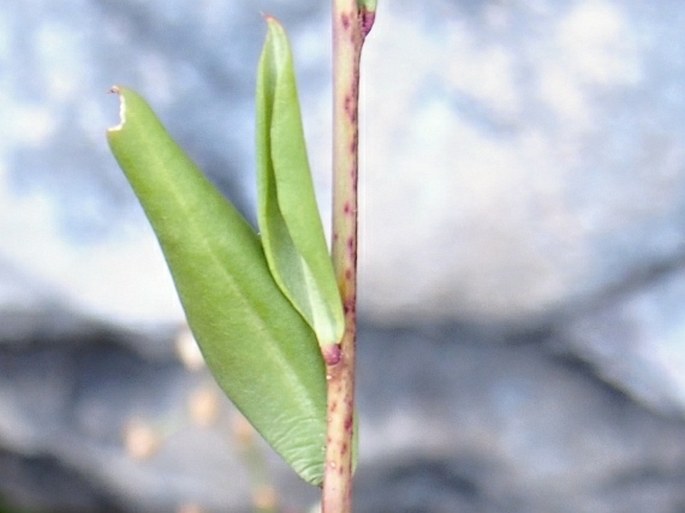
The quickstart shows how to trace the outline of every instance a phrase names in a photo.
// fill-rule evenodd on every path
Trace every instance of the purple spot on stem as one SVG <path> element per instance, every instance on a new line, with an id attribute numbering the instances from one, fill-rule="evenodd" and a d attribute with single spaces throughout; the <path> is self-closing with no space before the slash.
<path id="1" fill-rule="evenodd" d="M 345 315 L 352 314 L 355 310 L 355 305 L 354 301 L 348 300 L 343 303 L 343 307 L 344 313 Z"/>
<path id="2" fill-rule="evenodd" d="M 346 431 L 350 431 L 352 429 L 353 425 L 353 417 L 351 414 L 347 416 L 344 423 L 344 428 Z"/>
<path id="3" fill-rule="evenodd" d="M 354 91 L 352 93 L 345 95 L 344 102 L 344 109 L 347 116 L 353 124 L 356 120 L 357 115 L 356 111 Z"/>

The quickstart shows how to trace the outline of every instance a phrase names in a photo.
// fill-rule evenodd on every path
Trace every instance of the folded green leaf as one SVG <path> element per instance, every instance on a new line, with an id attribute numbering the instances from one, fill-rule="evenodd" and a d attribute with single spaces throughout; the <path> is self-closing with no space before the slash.
<path id="1" fill-rule="evenodd" d="M 305 480 L 317 485 L 322 481 L 325 438 L 326 396 L 325 372 L 320 350 L 312 331 L 274 283 L 257 236 L 245 220 L 205 177 L 171 138 L 143 99 L 129 89 L 115 88 L 121 99 L 121 124 L 108 131 L 109 144 L 139 199 L 158 238 L 173 277 L 190 325 L 210 369 L 225 392 L 261 434 Z"/>
<path id="2" fill-rule="evenodd" d="M 315 332 L 322 347 L 338 343 L 344 331 L 344 320 L 341 300 L 326 243 L 314 192 L 304 137 L 291 52 L 285 31 L 274 18 L 267 18 L 268 31 L 260 62 L 257 81 L 258 220 L 265 253 L 274 280 Z"/>

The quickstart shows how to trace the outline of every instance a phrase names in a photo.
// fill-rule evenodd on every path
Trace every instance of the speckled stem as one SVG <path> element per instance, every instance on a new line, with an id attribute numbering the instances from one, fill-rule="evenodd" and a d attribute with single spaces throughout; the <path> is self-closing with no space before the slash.
<path id="1" fill-rule="evenodd" d="M 322 513 L 350 513 L 352 509 L 352 450 L 354 423 L 354 391 L 356 328 L 357 225 L 358 122 L 358 100 L 360 59 L 363 42 L 373 23 L 374 14 L 359 5 L 358 0 L 333 0 L 333 120 L 333 226 L 332 255 L 336 277 L 343 301 L 346 327 L 338 352 L 324 356 L 327 368 L 328 397 L 326 463 L 322 496 Z"/>

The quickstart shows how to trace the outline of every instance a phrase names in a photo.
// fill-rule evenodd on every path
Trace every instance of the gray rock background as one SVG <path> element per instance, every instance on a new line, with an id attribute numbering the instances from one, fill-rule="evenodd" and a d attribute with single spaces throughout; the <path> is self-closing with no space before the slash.
<path id="1" fill-rule="evenodd" d="M 359 393 L 363 454 L 357 484 L 359 512 L 681 512 L 685 507 L 685 99 L 685 5 L 676 1 L 547 0 L 520 2 L 383 0 L 364 56 L 362 213 Z M 287 25 L 293 42 L 315 178 L 327 211 L 330 105 L 328 3 L 302 0 L 184 2 L 180 1 L 6 0 L 0 9 L 0 475 L 0 501 L 48 512 L 248 511 L 251 482 L 240 447 L 234 440 L 235 412 L 213 387 L 210 377 L 179 352 L 183 319 L 160 255 L 141 212 L 106 147 L 103 130 L 117 122 L 117 101 L 105 92 L 116 82 L 131 85 L 147 96 L 178 140 L 250 219 L 254 218 L 252 95 L 255 69 L 264 29 L 259 10 L 275 14 Z M 304 511 L 317 497 L 265 450 L 285 510 Z"/>

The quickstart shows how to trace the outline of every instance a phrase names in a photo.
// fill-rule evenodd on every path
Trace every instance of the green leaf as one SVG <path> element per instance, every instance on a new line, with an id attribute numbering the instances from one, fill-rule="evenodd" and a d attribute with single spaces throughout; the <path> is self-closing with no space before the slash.
<path id="1" fill-rule="evenodd" d="M 108 131 L 108 141 L 113 152 L 140 201 L 161 245 L 192 330 L 210 369 L 223 390 L 261 434 L 306 481 L 316 485 L 322 481 L 325 438 L 326 400 L 325 370 L 320 351 L 312 331 L 274 283 L 257 236 L 245 220 L 205 177 L 172 139 L 145 101 L 130 89 L 116 88 L 121 100 L 121 124 Z"/>
<path id="2" fill-rule="evenodd" d="M 320 344 L 325 347 L 339 342 L 344 332 L 344 319 L 342 305 L 316 202 L 304 137 L 292 58 L 287 37 L 283 28 L 274 18 L 267 17 L 268 31 L 260 61 L 257 80 L 257 101 L 258 220 L 266 256 L 274 280 L 315 332 Z"/>
<path id="3" fill-rule="evenodd" d="M 357 0 L 357 4 L 359 8 L 367 12 L 376 12 L 377 0 Z"/>

